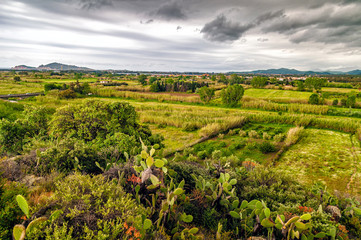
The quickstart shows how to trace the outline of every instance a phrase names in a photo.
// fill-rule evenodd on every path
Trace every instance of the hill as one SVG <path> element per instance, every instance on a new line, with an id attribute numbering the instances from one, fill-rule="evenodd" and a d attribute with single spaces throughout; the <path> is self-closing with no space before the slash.
<path id="1" fill-rule="evenodd" d="M 83 67 L 79 67 L 74 65 L 70 65 L 59 63 L 58 63 L 55 62 L 44 65 L 40 65 L 37 69 L 42 70 L 62 70 L 66 71 L 70 70 L 85 71 L 92 71 L 94 70 L 89 68 Z"/>

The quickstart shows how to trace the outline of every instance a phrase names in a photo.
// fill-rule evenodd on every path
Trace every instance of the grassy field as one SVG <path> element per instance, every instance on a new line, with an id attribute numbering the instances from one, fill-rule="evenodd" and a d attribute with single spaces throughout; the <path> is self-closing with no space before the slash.
<path id="1" fill-rule="evenodd" d="M 351 175 L 355 172 L 355 168 L 360 169 L 360 164 L 359 159 L 355 159 L 351 152 L 352 145 L 350 139 L 350 135 L 348 134 L 332 131 L 313 129 L 306 129 L 303 138 L 295 145 L 290 148 L 281 158 L 277 164 L 277 168 L 285 169 L 295 176 L 298 179 L 303 182 L 311 184 L 317 181 L 320 181 L 326 184 L 330 189 L 339 191 L 345 193 L 356 194 L 361 195 L 361 175 L 358 173 L 350 186 L 350 189 L 347 189 L 347 185 L 350 180 Z M 361 152 L 360 148 L 356 146 L 355 150 L 359 156 Z"/>
<path id="2" fill-rule="evenodd" d="M 289 99 L 308 99 L 309 97 L 312 93 L 310 92 L 305 92 L 295 91 L 285 90 L 265 89 L 260 89 L 248 88 L 250 89 L 245 90 L 244 96 L 249 97 L 259 98 L 268 99 L 278 98 Z"/>
<path id="3" fill-rule="evenodd" d="M 326 87 L 322 88 L 322 91 L 331 92 L 345 93 L 356 92 L 360 92 L 356 89 L 350 88 L 331 88 Z"/>
<path id="4" fill-rule="evenodd" d="M 37 83 L 33 83 L 21 82 L 17 83 L 12 81 L 3 81 L 1 82 L 0 83 L 0 95 L 15 94 L 22 94 L 29 93 L 40 92 L 44 91 L 44 88 L 42 84 Z"/>

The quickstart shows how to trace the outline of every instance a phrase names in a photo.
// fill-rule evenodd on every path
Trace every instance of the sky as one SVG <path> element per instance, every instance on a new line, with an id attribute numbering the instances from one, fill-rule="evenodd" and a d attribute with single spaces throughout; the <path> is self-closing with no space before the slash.
<path id="1" fill-rule="evenodd" d="M 361 68 L 361 0 L 168 0 L 0 0 L 0 69 L 22 64 L 33 66 L 55 62 L 99 69 L 118 69 L 154 71 L 190 71 L 213 72 L 242 71 L 276 68 L 293 68 L 298 70 L 335 71 L 347 71 Z"/>

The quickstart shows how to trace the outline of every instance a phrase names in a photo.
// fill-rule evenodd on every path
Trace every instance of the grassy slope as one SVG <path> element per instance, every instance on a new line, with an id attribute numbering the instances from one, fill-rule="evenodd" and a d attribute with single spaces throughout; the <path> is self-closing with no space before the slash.
<path id="1" fill-rule="evenodd" d="M 323 181 L 329 188 L 343 192 L 347 192 L 346 187 L 354 170 L 354 159 L 350 151 L 351 145 L 349 134 L 332 131 L 315 129 L 305 129 L 305 135 L 297 144 L 293 146 L 282 156 L 277 165 L 278 168 L 285 169 L 293 174 L 298 179 L 309 184 L 315 181 Z M 361 176 L 358 175 L 351 186 L 350 193 L 354 193 L 361 194 Z M 357 150 L 360 155 L 360 148 L 356 147 Z"/>

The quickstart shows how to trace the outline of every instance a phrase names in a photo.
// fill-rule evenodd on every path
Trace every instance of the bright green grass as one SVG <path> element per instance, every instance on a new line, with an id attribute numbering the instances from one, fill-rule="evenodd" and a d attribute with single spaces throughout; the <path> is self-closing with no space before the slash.
<path id="1" fill-rule="evenodd" d="M 44 91 L 44 86 L 38 83 L 33 83 L 21 82 L 17 83 L 13 82 L 0 82 L 0 95 L 15 94 L 22 94 L 29 93 L 40 92 Z"/>
<path id="2" fill-rule="evenodd" d="M 74 79 L 40 79 L 37 81 L 41 81 L 45 83 L 67 83 L 76 82 L 76 80 Z M 85 78 L 83 79 L 79 79 L 79 82 L 96 82 L 97 80 L 97 78 Z"/>
<path id="3" fill-rule="evenodd" d="M 358 90 L 357 89 L 347 88 L 331 88 L 325 87 L 321 89 L 323 90 L 321 91 L 332 92 L 346 93 L 353 92 L 358 92 Z"/>
<path id="4" fill-rule="evenodd" d="M 259 98 L 267 98 L 271 99 L 274 98 L 293 99 L 308 99 L 309 97 L 312 93 L 310 92 L 305 92 L 286 90 L 264 89 L 257 89 L 251 88 L 245 90 L 244 96 Z"/>
<path id="5" fill-rule="evenodd" d="M 351 145 L 349 134 L 332 131 L 315 129 L 305 129 L 305 135 L 300 141 L 300 142 L 290 148 L 281 158 L 276 166 L 276 167 L 287 170 L 299 180 L 306 183 L 312 183 L 316 181 L 321 181 L 325 183 L 329 189 L 336 190 L 344 193 L 348 192 L 346 187 L 354 170 L 354 159 L 350 151 Z M 361 177 L 359 173 L 355 178 L 349 193 L 357 194 L 361 194 Z M 357 147 L 358 154 L 360 154 L 360 148 Z M 358 163 L 358 167 L 360 167 L 360 163 Z"/>
<path id="6" fill-rule="evenodd" d="M 151 130 L 153 134 L 158 134 L 162 135 L 165 139 L 164 141 L 165 147 L 164 154 L 166 155 L 180 149 L 183 149 L 188 145 L 199 139 L 197 132 L 186 132 L 179 128 L 173 127 L 159 128 L 155 125 L 151 124 L 152 125 L 149 125 Z"/>

